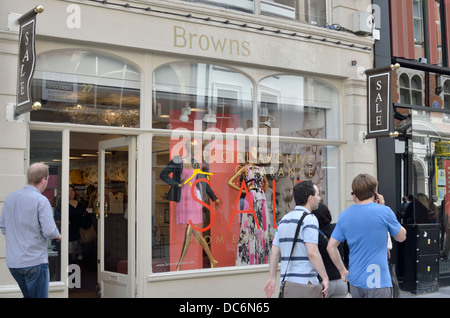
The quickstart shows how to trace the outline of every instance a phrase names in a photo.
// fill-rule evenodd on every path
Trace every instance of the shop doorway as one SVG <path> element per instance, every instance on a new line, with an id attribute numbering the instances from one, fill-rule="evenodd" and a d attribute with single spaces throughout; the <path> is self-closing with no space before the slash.
<path id="1" fill-rule="evenodd" d="M 135 201 L 135 160 L 135 152 L 136 146 L 135 137 L 124 137 L 113 135 L 97 135 L 81 133 L 71 133 L 70 152 L 70 184 L 76 184 L 84 195 L 83 200 L 97 235 L 97 239 L 87 243 L 82 244 L 82 255 L 76 260 L 81 272 L 81 288 L 69 288 L 69 297 L 134 297 L 134 285 L 135 275 L 134 271 Z"/>
<path id="2" fill-rule="evenodd" d="M 49 165 L 50 169 L 49 185 L 44 193 L 52 204 L 55 220 L 62 234 L 67 236 L 66 242 L 48 242 L 50 277 L 51 282 L 64 281 L 67 276 L 68 297 L 73 298 L 123 297 L 134 297 L 135 285 L 135 202 L 136 168 L 135 163 L 136 137 L 111 134 L 95 134 L 91 133 L 30 130 L 30 162 L 43 162 Z M 92 225 L 95 232 L 95 238 L 84 242 L 80 240 L 79 230 L 81 226 L 88 228 Z M 85 212 L 81 222 L 81 212 Z"/>

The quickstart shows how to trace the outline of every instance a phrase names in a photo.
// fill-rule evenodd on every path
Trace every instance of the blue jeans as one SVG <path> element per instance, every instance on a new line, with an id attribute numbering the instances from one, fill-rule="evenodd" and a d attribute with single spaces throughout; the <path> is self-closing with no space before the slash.
<path id="1" fill-rule="evenodd" d="M 9 268 L 12 275 L 18 284 L 23 294 L 24 298 L 48 298 L 49 290 L 49 268 L 47 263 L 23 268 Z"/>

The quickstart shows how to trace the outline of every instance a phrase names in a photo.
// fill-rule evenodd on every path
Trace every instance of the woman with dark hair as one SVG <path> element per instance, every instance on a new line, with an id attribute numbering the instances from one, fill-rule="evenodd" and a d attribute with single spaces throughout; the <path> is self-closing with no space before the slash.
<path id="1" fill-rule="evenodd" d="M 91 224 L 87 224 L 88 220 L 85 216 L 85 207 L 83 203 L 78 200 L 76 188 L 72 185 L 69 185 L 69 264 L 76 264 L 79 255 L 83 253 L 82 247 L 79 241 L 80 237 L 80 228 L 88 228 Z"/>
<path id="2" fill-rule="evenodd" d="M 331 214 L 327 206 L 320 202 L 318 208 L 312 212 L 317 218 L 319 222 L 319 248 L 329 279 L 329 288 L 326 298 L 343 298 L 347 297 L 348 291 L 347 283 L 341 280 L 341 275 L 328 254 L 327 250 L 328 240 L 332 233 L 336 224 L 331 222 L 332 220 Z M 345 264 L 347 263 L 345 255 L 348 255 L 348 249 L 345 242 L 340 244 L 339 250 Z"/>

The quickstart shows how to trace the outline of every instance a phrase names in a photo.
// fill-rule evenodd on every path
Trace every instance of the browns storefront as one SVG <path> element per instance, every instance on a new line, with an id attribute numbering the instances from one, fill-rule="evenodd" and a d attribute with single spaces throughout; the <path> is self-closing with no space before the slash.
<path id="1" fill-rule="evenodd" d="M 6 110 L 2 115 L 0 154 L 2 158 L 1 202 L 11 190 L 23 187 L 27 165 L 33 162 L 44 162 L 50 166 L 50 182 L 45 194 L 51 202 L 62 236 L 61 244 L 49 241 L 50 297 L 251 297 L 263 297 L 263 287 L 268 276 L 268 257 L 277 222 L 294 207 L 292 188 L 298 181 L 311 180 L 319 186 L 321 196 L 332 212 L 335 221 L 342 210 L 351 203 L 350 182 L 357 173 L 366 172 L 376 175 L 375 142 L 362 139 L 365 129 L 366 89 L 363 69 L 372 67 L 372 38 L 325 28 L 312 23 L 313 14 L 326 22 L 345 9 L 323 1 L 323 6 L 304 2 L 311 15 L 295 15 L 288 21 L 285 15 L 297 8 L 263 1 L 248 1 L 217 11 L 217 4 L 180 1 L 143 1 L 132 3 L 97 1 L 58 1 L 48 0 L 36 23 L 36 65 L 31 87 L 33 99 L 41 102 L 42 108 L 14 116 L 16 86 L 2 79 L 0 98 Z M 1 68 L 12 78 L 16 77 L 18 32 L 15 19 L 38 3 L 27 1 L 4 2 L 0 3 L 1 12 L 11 12 L 3 21 L 9 28 L 0 30 Z M 95 239 L 80 241 L 79 230 L 70 203 L 75 195 L 96 233 Z M 20 291 L 6 269 L 5 252 L 3 246 L 0 250 L 0 297 L 20 297 Z"/>

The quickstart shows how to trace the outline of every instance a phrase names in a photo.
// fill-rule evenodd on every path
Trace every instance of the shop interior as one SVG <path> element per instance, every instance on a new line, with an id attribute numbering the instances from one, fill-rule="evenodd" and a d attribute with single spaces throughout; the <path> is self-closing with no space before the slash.
<path id="1" fill-rule="evenodd" d="M 126 274 L 127 268 L 127 181 L 128 167 L 127 152 L 118 150 L 105 153 L 105 233 L 103 237 L 104 251 L 104 266 L 107 271 Z M 98 198 L 97 194 L 99 161 L 98 156 L 98 147 L 100 141 L 118 138 L 123 136 L 103 134 L 94 134 L 75 132 L 70 132 L 70 185 L 76 189 L 76 199 L 85 211 L 85 217 L 89 219 L 95 230 L 98 234 L 99 219 Z M 60 210 L 61 194 L 62 156 L 62 132 L 30 130 L 30 162 L 43 162 L 50 166 L 50 177 L 48 186 L 44 194 L 50 201 L 54 212 L 56 224 L 60 227 Z M 74 246 L 69 234 L 69 254 L 74 259 L 74 263 L 80 270 L 80 275 L 76 275 L 69 264 L 69 297 L 95 298 L 100 296 L 100 288 L 98 284 L 98 243 L 96 238 L 89 242 Z M 62 256 L 60 244 L 49 240 L 48 246 L 50 274 L 50 281 L 61 281 L 61 257 L 69 257 L 69 255 Z M 72 215 L 69 211 L 69 225 Z M 62 227 L 61 232 L 68 230 Z M 71 227 L 69 233 L 74 232 Z"/>

